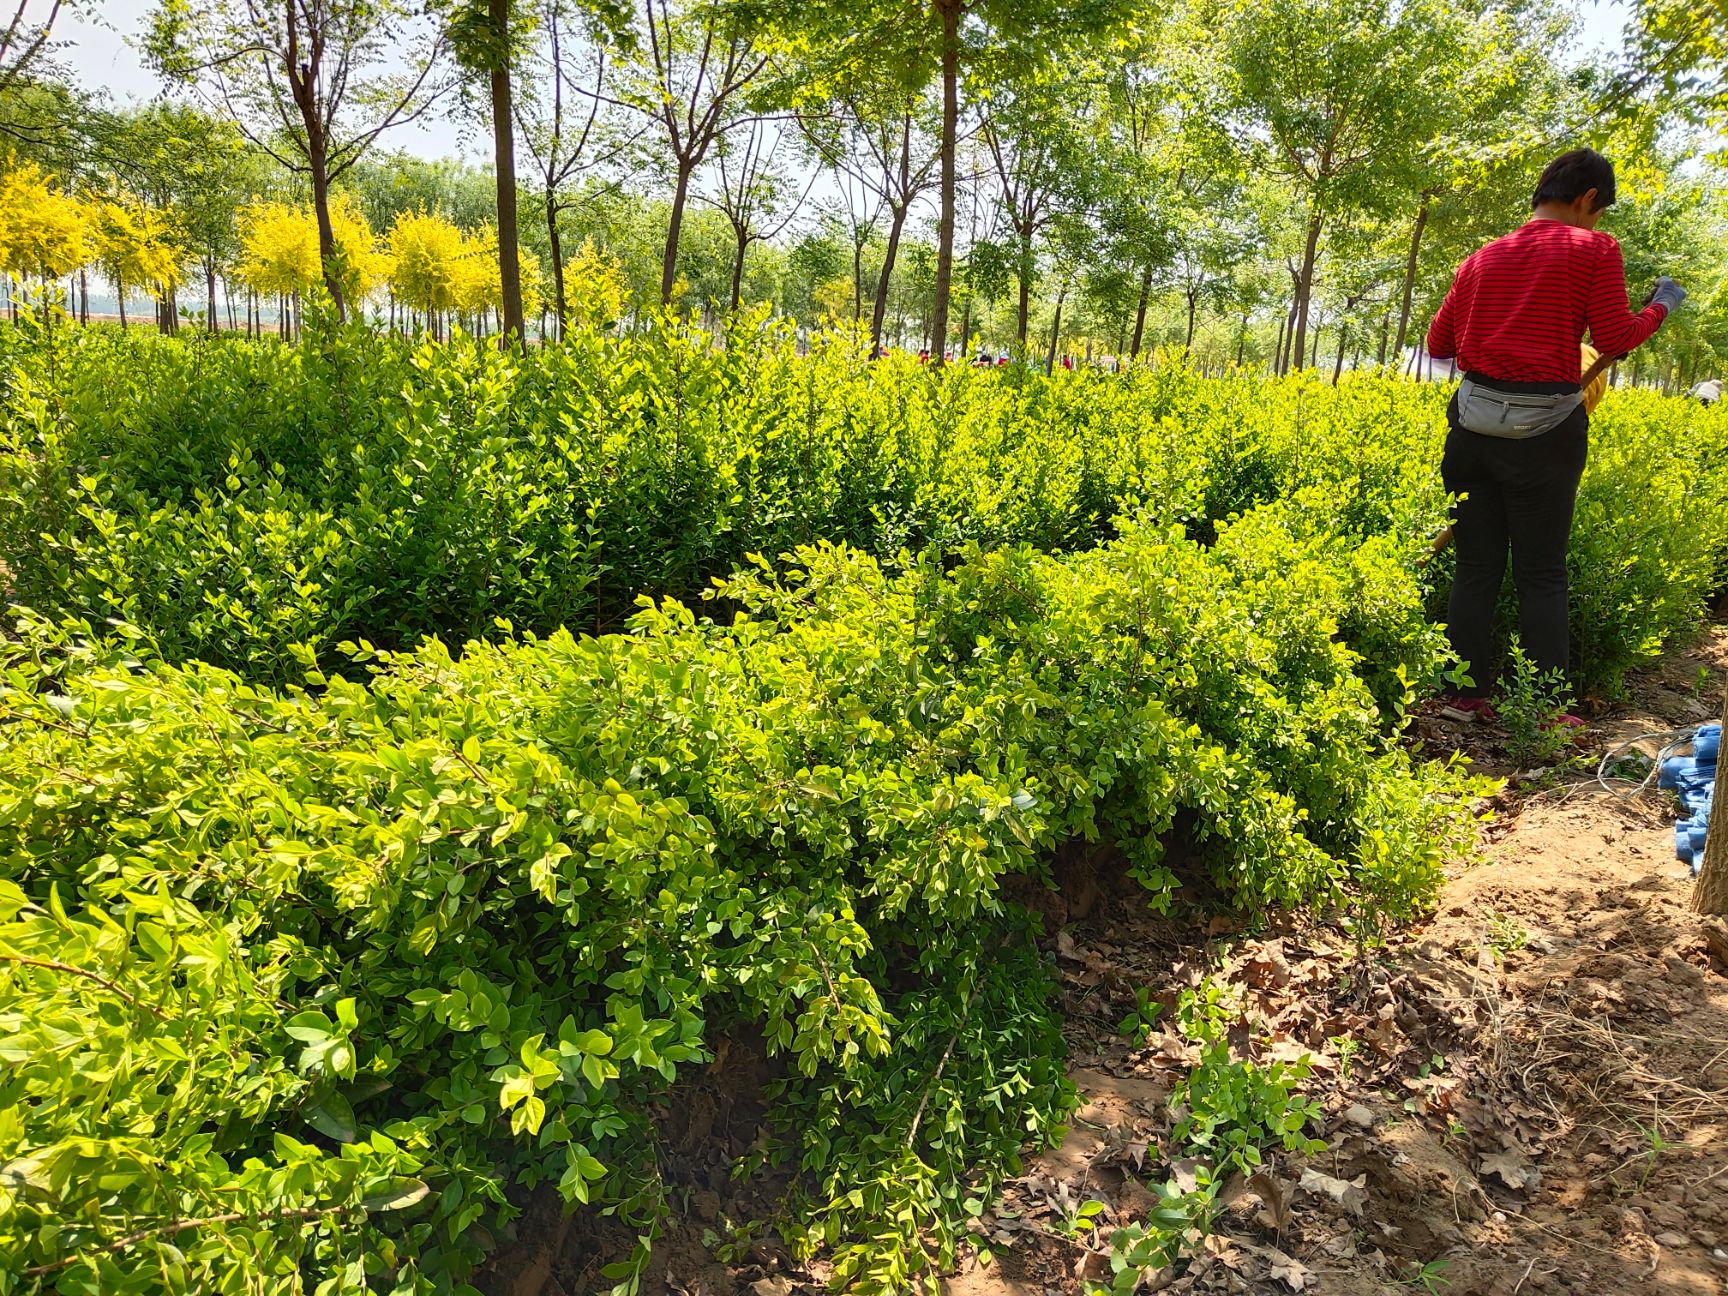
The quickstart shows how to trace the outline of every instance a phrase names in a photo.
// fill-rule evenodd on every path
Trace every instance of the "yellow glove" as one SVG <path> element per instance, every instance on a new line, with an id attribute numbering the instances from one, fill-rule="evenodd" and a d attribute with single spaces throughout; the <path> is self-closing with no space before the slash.
<path id="1" fill-rule="evenodd" d="M 1583 392 L 1583 404 L 1587 413 L 1592 413 L 1601 399 L 1607 388 L 1608 378 L 1608 369 L 1604 368 Z M 1580 343 L 1581 359 L 1580 378 L 1598 358 L 1599 352 L 1588 344 Z"/>

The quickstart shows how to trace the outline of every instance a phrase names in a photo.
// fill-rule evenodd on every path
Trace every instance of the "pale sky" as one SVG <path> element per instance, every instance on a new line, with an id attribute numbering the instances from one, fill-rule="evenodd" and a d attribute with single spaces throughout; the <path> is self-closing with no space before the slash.
<path id="1" fill-rule="evenodd" d="M 84 85 L 105 87 L 118 103 L 147 101 L 161 92 L 156 77 L 144 68 L 136 50 L 126 40 L 137 31 L 153 0 L 98 0 L 99 16 L 76 12 L 58 21 L 56 33 L 66 44 L 60 57 Z M 461 126 L 446 115 L 421 120 L 389 132 L 380 143 L 431 158 L 458 155 L 477 161 L 487 160 L 488 150 L 471 126 Z M 1583 27 L 1582 58 L 1598 51 L 1618 49 L 1627 11 L 1627 0 L 1582 0 Z"/>
<path id="2" fill-rule="evenodd" d="M 70 19 L 63 15 L 56 23 L 56 37 L 63 42 L 59 60 L 71 69 L 75 82 L 107 89 L 116 103 L 145 102 L 162 93 L 157 77 L 143 66 L 139 53 L 127 41 L 140 28 L 155 0 L 97 0 L 94 14 L 75 10 Z M 413 122 L 388 132 L 380 140 L 386 148 L 404 150 L 430 158 L 458 155 L 477 161 L 489 160 L 489 151 L 470 126 L 461 128 L 446 116 Z"/>

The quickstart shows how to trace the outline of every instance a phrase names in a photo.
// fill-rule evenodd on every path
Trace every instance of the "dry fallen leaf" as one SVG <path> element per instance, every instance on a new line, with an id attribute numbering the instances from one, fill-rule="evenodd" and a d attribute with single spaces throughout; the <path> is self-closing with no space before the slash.
<path id="1" fill-rule="evenodd" d="M 1521 1190 L 1538 1176 L 1524 1156 L 1516 1149 L 1507 1149 L 1503 1151 L 1484 1155 L 1481 1161 L 1480 1170 L 1481 1175 L 1496 1174 L 1510 1188 Z"/>
<path id="2" fill-rule="evenodd" d="M 1291 972 L 1280 940 L 1274 940 L 1266 943 L 1245 962 L 1242 969 L 1244 980 L 1251 986 L 1271 989 L 1280 988 L 1288 984 L 1291 978 Z"/>
<path id="3" fill-rule="evenodd" d="M 1299 1185 L 1302 1190 L 1325 1196 L 1359 1217 L 1362 1213 L 1367 1200 L 1365 1173 L 1350 1181 L 1333 1177 L 1310 1168 L 1303 1171 Z"/>
<path id="4" fill-rule="evenodd" d="M 1189 1193 L 1196 1191 L 1198 1187 L 1198 1171 L 1202 1163 L 1196 1158 L 1189 1157 L 1170 1163 L 1171 1177 L 1180 1192 Z"/>
<path id="5" fill-rule="evenodd" d="M 1322 1249 L 1331 1255 L 1340 1258 L 1352 1258 L 1356 1256 L 1357 1249 L 1353 1233 L 1346 1231 L 1335 1235 L 1322 1244 Z"/>
<path id="6" fill-rule="evenodd" d="M 1270 1277 L 1275 1280 L 1281 1280 L 1287 1283 L 1293 1291 L 1305 1291 L 1312 1276 L 1302 1263 L 1274 1249 L 1268 1248 L 1266 1253 L 1271 1260 Z"/>
<path id="7" fill-rule="evenodd" d="M 1103 1280 L 1110 1275 L 1110 1261 L 1108 1253 L 1087 1249 L 1076 1259 L 1073 1270 L 1074 1278 L 1081 1280 Z"/>
<path id="8" fill-rule="evenodd" d="M 1282 1233 L 1289 1224 L 1291 1197 L 1286 1186 L 1268 1171 L 1260 1171 L 1248 1180 L 1248 1188 L 1256 1194 L 1265 1205 L 1265 1209 L 1256 1215 L 1256 1222 L 1276 1233 Z"/>
<path id="9" fill-rule="evenodd" d="M 1220 1234 L 1211 1234 L 1202 1239 L 1201 1246 L 1202 1256 L 1211 1258 L 1231 1269 L 1239 1270 L 1246 1261 L 1247 1257 L 1238 1247 L 1236 1240 Z"/>

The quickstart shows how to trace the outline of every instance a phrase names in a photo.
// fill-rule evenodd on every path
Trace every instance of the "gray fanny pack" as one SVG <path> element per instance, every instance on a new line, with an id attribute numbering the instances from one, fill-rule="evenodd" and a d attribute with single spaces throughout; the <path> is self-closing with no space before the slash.
<path id="1" fill-rule="evenodd" d="M 1494 389 L 1465 378 L 1461 383 L 1456 397 L 1459 424 L 1467 430 L 1484 435 L 1510 439 L 1526 439 L 1542 435 L 1557 427 L 1582 405 L 1582 391 L 1557 394 L 1512 393 Z"/>

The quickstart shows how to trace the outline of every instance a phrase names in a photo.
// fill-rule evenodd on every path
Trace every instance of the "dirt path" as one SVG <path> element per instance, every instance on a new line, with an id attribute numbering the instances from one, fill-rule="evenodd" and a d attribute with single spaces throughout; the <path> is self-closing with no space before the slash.
<path id="1" fill-rule="evenodd" d="M 1034 1160 L 977 1229 L 993 1263 L 972 1262 L 947 1285 L 953 1296 L 1080 1292 L 1082 1275 L 1100 1274 L 1111 1229 L 1144 1217 L 1170 1125 L 1166 1097 L 1187 1064 L 1179 1037 L 1156 1034 L 1137 1050 L 1115 1030 L 1138 985 L 1167 1001 L 1206 971 L 1239 987 L 1247 1005 L 1243 1034 L 1262 1055 L 1316 1057 L 1309 1090 L 1325 1104 L 1326 1151 L 1309 1158 L 1282 1158 L 1231 1206 L 1199 1259 L 1158 1275 L 1145 1289 L 1181 1292 L 1455 1293 L 1714 1293 L 1728 1291 L 1728 987 L 1686 905 L 1691 882 L 1672 852 L 1672 808 L 1661 794 L 1619 799 L 1571 768 L 1503 795 L 1484 861 L 1450 878 L 1432 922 L 1399 937 L 1365 969 L 1333 936 L 1295 929 L 1193 943 L 1193 929 L 1143 918 L 1121 886 L 1087 877 L 1067 888 L 1099 897 L 1051 942 L 1065 979 L 1073 1078 L 1087 1100 L 1063 1146 Z M 1695 723 L 1717 714 L 1720 694 L 1697 692 L 1701 669 L 1728 665 L 1728 634 L 1718 633 L 1638 682 L 1633 704 L 1607 716 L 1582 740 L 1588 753 L 1638 732 Z M 1441 748 L 1464 744 L 1490 773 L 1503 755 L 1492 731 L 1461 731 L 1431 720 L 1424 736 Z M 1090 1199 L 1106 1203 L 1095 1230 L 1073 1226 L 1073 1210 Z"/>

